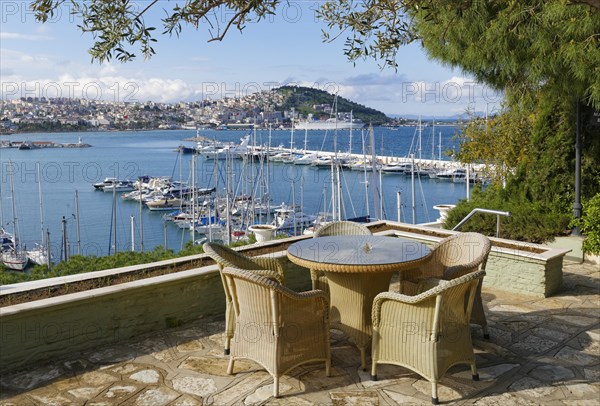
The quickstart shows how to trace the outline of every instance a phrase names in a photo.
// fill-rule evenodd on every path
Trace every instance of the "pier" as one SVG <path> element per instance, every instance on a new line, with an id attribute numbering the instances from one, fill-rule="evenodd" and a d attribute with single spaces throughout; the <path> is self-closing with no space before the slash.
<path id="1" fill-rule="evenodd" d="M 92 146 L 90 144 L 84 143 L 80 140 L 76 143 L 59 143 L 51 141 L 0 141 L 0 148 L 10 148 L 22 150 L 42 149 L 53 148 L 87 148 Z"/>
<path id="2" fill-rule="evenodd" d="M 276 147 L 272 147 L 267 150 L 265 146 L 248 147 L 252 154 L 256 155 L 269 153 L 271 156 L 277 153 L 288 153 L 292 155 L 306 155 L 313 154 L 317 155 L 321 158 L 333 158 L 337 157 L 339 160 L 350 161 L 367 161 L 366 168 L 368 171 L 372 170 L 372 155 L 369 153 L 365 154 L 361 153 L 351 153 L 339 151 L 338 152 L 292 148 Z M 404 157 L 381 155 L 376 155 L 375 157 L 377 164 L 386 165 L 401 163 L 409 164 L 414 163 L 415 168 L 428 170 L 441 171 L 461 168 L 465 168 L 466 164 L 456 161 L 448 160 Z M 468 165 L 473 174 L 483 171 L 485 164 L 473 163 Z M 288 163 L 293 164 L 293 162 L 282 161 Z"/>

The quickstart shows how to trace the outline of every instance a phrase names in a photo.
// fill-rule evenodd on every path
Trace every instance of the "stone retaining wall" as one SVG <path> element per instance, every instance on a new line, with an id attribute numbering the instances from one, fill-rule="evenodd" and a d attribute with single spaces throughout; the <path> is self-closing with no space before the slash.
<path id="1" fill-rule="evenodd" d="M 203 317 L 223 317 L 225 308 L 223 289 L 216 265 L 210 265 L 193 269 L 51 298 L 7 306 L 0 308 L 0 372 L 24 367 L 44 360 L 53 359 L 72 352 L 89 349 L 99 345 L 118 342 L 141 334 L 176 326 Z M 520 246 L 511 241 L 492 239 L 494 246 L 488 262 L 484 288 L 497 289 L 542 297 L 551 295 L 560 290 L 562 283 L 562 261 L 566 251 L 530 244 Z M 413 239 L 432 245 L 452 232 L 390 222 L 377 222 L 369 225 L 372 231 L 382 234 L 394 234 Z M 306 237 L 296 237 L 242 248 L 243 252 L 285 256 L 285 250 L 290 243 Z M 286 267 L 286 285 L 297 291 L 310 290 L 310 276 L 306 270 L 300 271 L 288 261 Z M 59 281 L 32 281 L 30 289 L 42 289 L 56 285 Z M 27 289 L 27 283 L 17 287 L 2 289 L 2 295 L 10 294 L 11 290 L 23 291 Z M 58 279 L 63 282 L 85 278 L 85 275 L 75 275 Z M 198 255 L 189 260 L 197 261 L 203 259 L 204 255 Z M 118 273 L 119 269 L 101 272 Z"/>

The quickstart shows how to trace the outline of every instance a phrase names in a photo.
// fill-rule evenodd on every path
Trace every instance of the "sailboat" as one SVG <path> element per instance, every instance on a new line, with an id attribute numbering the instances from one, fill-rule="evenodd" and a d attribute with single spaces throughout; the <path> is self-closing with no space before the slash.
<path id="1" fill-rule="evenodd" d="M 45 266 L 49 265 L 50 257 L 48 250 L 48 245 L 45 233 L 44 232 L 44 222 L 43 201 L 43 197 L 41 187 L 40 166 L 39 161 L 36 166 L 38 183 L 38 188 L 40 211 L 40 219 L 41 239 L 41 243 L 36 243 L 33 249 L 27 251 L 27 256 L 31 262 L 36 264 Z"/>
<path id="2" fill-rule="evenodd" d="M 21 251 L 19 243 L 19 236 L 18 219 L 16 215 L 16 207 L 14 189 L 14 180 L 12 162 L 9 162 L 10 172 L 10 187 L 12 206 L 12 212 L 13 222 L 12 220 L 13 230 L 12 235 L 8 238 L 13 242 L 9 246 L 8 250 L 2 252 L 0 259 L 6 268 L 14 270 L 21 271 L 25 269 L 29 261 L 29 260 L 25 252 Z"/>

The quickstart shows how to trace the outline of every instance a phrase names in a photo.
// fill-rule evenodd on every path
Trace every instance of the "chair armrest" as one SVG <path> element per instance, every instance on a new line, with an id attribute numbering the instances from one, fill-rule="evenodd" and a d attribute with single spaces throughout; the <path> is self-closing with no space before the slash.
<path id="1" fill-rule="evenodd" d="M 373 301 L 372 315 L 373 325 L 378 324 L 379 316 L 382 304 L 386 301 L 393 301 L 409 305 L 416 305 L 440 294 L 445 291 L 461 284 L 470 282 L 476 279 L 481 279 L 485 276 L 485 271 L 477 271 L 449 281 L 443 280 L 438 283 L 430 289 L 417 295 L 413 296 L 406 295 L 394 292 L 384 292 L 377 295 Z"/>
<path id="2" fill-rule="evenodd" d="M 443 279 L 448 280 L 452 280 L 465 275 L 474 270 L 476 270 L 479 265 L 478 263 L 471 263 L 469 264 L 452 266 L 447 268 L 443 274 Z"/>
<path id="3" fill-rule="evenodd" d="M 415 296 L 410 296 L 392 292 L 385 292 L 377 295 L 374 301 L 372 309 L 372 324 L 374 328 L 378 328 L 381 324 L 382 320 L 382 309 L 385 303 L 387 309 L 393 308 L 393 314 L 400 315 L 399 320 L 392 321 L 397 327 L 406 326 L 415 323 L 424 323 L 430 328 L 431 322 L 427 322 L 428 319 L 432 319 L 434 314 L 437 294 L 422 294 Z M 419 312 L 414 311 L 415 308 L 419 308 Z M 388 323 L 391 321 L 388 319 Z"/>
<path id="4" fill-rule="evenodd" d="M 288 288 L 283 285 L 281 285 L 275 288 L 283 294 L 291 298 L 299 300 L 311 300 L 316 298 L 320 299 L 324 299 L 327 305 L 329 301 L 327 293 L 322 290 L 317 289 L 308 291 L 300 292 L 296 292 Z"/>
<path id="5" fill-rule="evenodd" d="M 281 261 L 279 259 L 266 257 L 252 257 L 251 260 L 259 266 L 259 268 L 275 272 L 279 275 L 278 281 L 281 283 L 284 283 L 284 268 Z"/>
<path id="6" fill-rule="evenodd" d="M 250 272 L 254 273 L 255 274 L 266 278 L 278 283 L 283 284 L 283 280 L 281 276 L 278 272 L 270 270 L 265 270 L 261 269 L 259 270 L 251 270 Z"/>

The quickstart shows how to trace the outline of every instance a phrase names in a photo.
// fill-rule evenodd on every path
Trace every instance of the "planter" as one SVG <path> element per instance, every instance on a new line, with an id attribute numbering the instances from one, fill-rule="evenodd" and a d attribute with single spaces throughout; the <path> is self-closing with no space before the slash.
<path id="1" fill-rule="evenodd" d="M 456 206 L 452 204 L 439 204 L 441 205 L 436 205 L 432 207 L 440 212 L 440 217 L 436 220 L 439 222 L 444 223 L 448 215 L 448 212 L 453 209 Z"/>
<path id="2" fill-rule="evenodd" d="M 271 240 L 272 236 L 277 227 L 273 225 L 264 225 L 253 225 L 248 227 L 249 231 L 255 234 L 256 240 L 259 243 Z"/>

